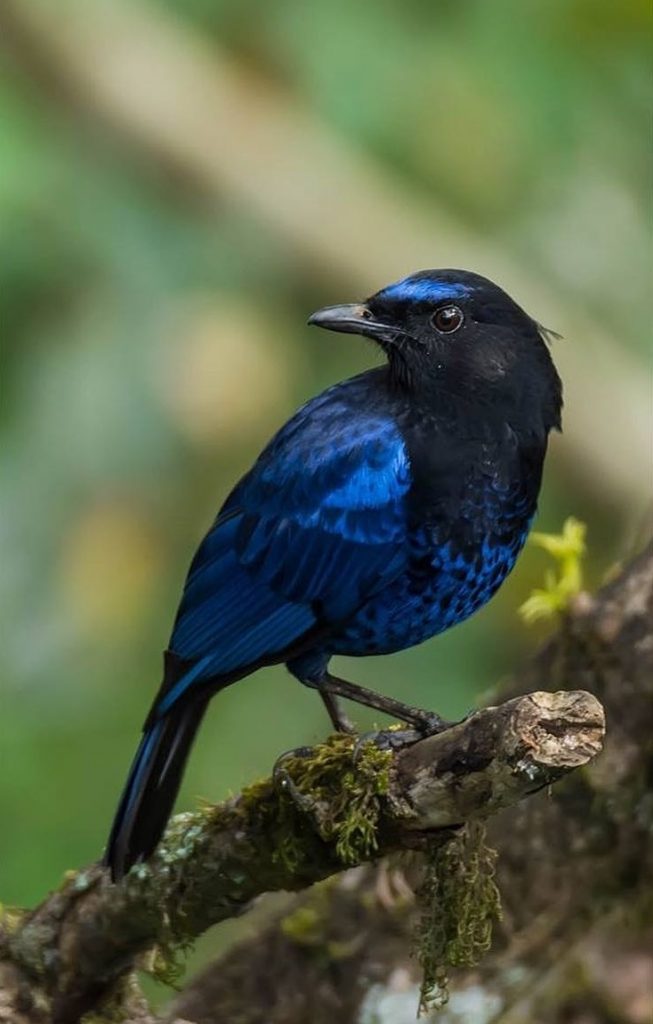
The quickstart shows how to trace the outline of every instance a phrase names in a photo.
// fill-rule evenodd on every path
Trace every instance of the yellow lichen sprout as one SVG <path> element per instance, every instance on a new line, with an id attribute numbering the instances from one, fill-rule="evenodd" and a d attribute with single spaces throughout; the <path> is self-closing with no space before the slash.
<path id="1" fill-rule="evenodd" d="M 544 587 L 535 589 L 519 609 L 519 614 L 528 625 L 538 620 L 550 618 L 566 610 L 570 601 L 582 588 L 582 560 L 586 550 L 585 543 L 586 525 L 573 517 L 568 517 L 564 523 L 560 534 L 551 534 L 535 532 L 530 535 L 530 542 L 548 552 L 557 563 L 555 569 L 546 571 Z"/>

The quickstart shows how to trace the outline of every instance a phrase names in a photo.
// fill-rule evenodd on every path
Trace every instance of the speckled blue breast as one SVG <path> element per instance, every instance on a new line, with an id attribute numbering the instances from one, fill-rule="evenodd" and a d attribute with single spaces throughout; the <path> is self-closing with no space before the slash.
<path id="1" fill-rule="evenodd" d="M 490 600 L 513 567 L 527 536 L 534 513 L 533 502 L 517 488 L 507 489 L 495 483 L 488 483 L 481 494 L 476 489 L 462 501 L 456 526 L 436 522 L 416 529 L 410 536 L 411 555 L 409 569 L 364 605 L 342 631 L 332 637 L 328 645 L 330 652 L 357 656 L 391 653 L 416 645 L 466 619 Z"/>

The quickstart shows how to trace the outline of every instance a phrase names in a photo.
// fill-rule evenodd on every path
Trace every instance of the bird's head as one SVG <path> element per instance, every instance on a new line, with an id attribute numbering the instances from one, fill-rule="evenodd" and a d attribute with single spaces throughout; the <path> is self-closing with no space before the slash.
<path id="1" fill-rule="evenodd" d="M 425 398 L 445 390 L 501 416 L 517 428 L 526 422 L 538 432 L 560 427 L 561 384 L 549 352 L 544 329 L 495 284 L 476 273 L 450 269 L 420 271 L 382 289 L 362 303 L 327 307 L 313 314 L 308 322 L 327 329 L 370 337 L 380 345 L 388 357 L 391 377 L 398 387 Z"/>

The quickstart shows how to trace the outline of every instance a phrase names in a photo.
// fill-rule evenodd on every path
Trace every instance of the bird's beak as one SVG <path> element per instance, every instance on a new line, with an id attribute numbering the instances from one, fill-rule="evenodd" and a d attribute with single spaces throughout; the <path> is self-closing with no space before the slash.
<path id="1" fill-rule="evenodd" d="M 352 333 L 370 337 L 379 341 L 390 341 L 398 332 L 397 328 L 390 325 L 379 322 L 364 303 L 329 306 L 319 310 L 309 317 L 308 324 L 317 326 L 330 330 L 342 333 Z"/>

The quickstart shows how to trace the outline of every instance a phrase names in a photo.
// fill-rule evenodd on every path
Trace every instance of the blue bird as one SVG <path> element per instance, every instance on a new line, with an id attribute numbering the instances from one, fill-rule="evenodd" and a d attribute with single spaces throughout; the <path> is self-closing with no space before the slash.
<path id="1" fill-rule="evenodd" d="M 148 716 L 112 828 L 105 857 L 114 881 L 153 853 L 169 817 L 196 732 L 211 696 L 262 666 L 283 663 L 300 682 L 318 690 L 336 729 L 349 728 L 337 700 L 341 696 L 389 713 L 421 729 L 437 728 L 439 717 L 330 675 L 329 662 L 334 653 L 358 656 L 395 652 L 413 646 L 467 618 L 489 600 L 513 567 L 535 513 L 549 431 L 560 428 L 561 386 L 541 327 L 500 288 L 480 275 L 458 270 L 431 270 L 416 273 L 379 291 L 363 303 L 328 307 L 310 316 L 311 325 L 372 338 L 386 354 L 386 364 L 335 385 L 306 403 L 280 430 L 230 494 L 192 561 L 164 662 L 164 679 Z"/>

